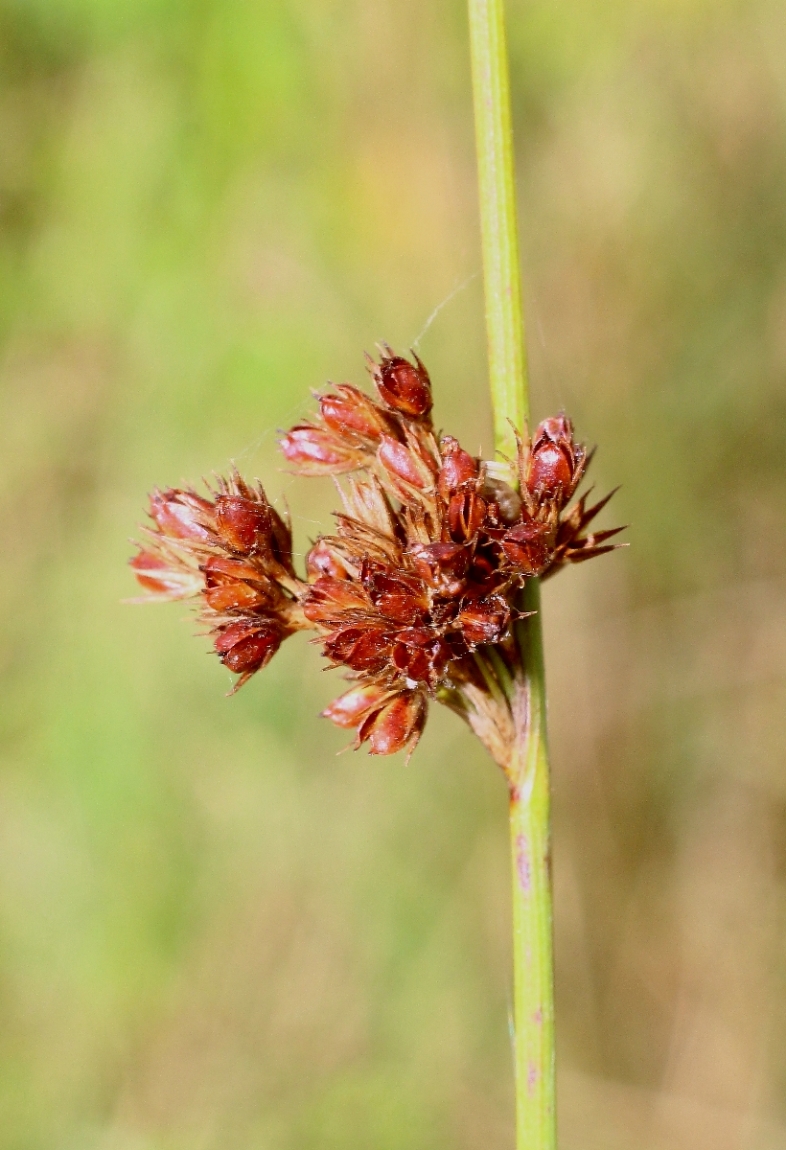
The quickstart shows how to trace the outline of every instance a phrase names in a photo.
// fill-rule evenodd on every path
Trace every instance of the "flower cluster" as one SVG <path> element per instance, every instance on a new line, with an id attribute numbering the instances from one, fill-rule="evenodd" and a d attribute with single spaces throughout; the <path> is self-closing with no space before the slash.
<path id="1" fill-rule="evenodd" d="M 153 527 L 145 527 L 146 541 L 130 562 L 149 602 L 196 598 L 201 619 L 208 628 L 221 661 L 239 677 L 232 690 L 236 690 L 273 657 L 284 638 L 307 625 L 300 604 L 302 588 L 292 565 L 291 530 L 267 500 L 262 485 L 250 486 L 235 471 L 227 479 L 219 478 L 208 499 L 189 489 L 154 490 L 148 508 Z"/>
<path id="2" fill-rule="evenodd" d="M 593 532 L 587 529 L 611 496 L 587 507 L 586 495 L 569 506 L 590 460 L 565 414 L 542 421 L 532 439 L 519 435 L 516 461 L 505 467 L 473 457 L 453 437 L 434 433 L 430 378 L 419 357 L 408 360 L 383 347 L 380 363 L 367 359 L 377 399 L 346 383 L 317 395 L 318 414 L 283 435 L 280 446 L 289 465 L 304 475 L 346 475 L 334 534 L 319 537 L 308 552 L 304 579 L 292 567 L 291 529 L 271 506 L 260 484 L 252 487 L 235 472 L 204 497 L 190 489 L 153 492 L 146 542 L 130 563 L 151 599 L 195 598 L 220 659 L 239 676 L 235 689 L 269 661 L 287 634 L 313 628 L 328 663 L 347 670 L 352 686 L 323 712 L 338 726 L 356 731 L 355 747 L 367 742 L 372 755 L 414 749 L 422 731 L 430 700 L 442 701 L 464 717 L 504 767 L 509 748 L 511 716 L 501 681 L 515 670 L 514 637 L 525 580 L 548 577 L 566 563 L 582 561 L 614 549 L 609 540 L 622 528 Z"/>

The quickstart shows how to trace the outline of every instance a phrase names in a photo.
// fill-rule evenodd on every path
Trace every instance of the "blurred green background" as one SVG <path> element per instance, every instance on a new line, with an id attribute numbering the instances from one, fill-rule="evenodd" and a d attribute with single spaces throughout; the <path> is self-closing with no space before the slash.
<path id="1" fill-rule="evenodd" d="M 0 0 L 0 521 L 2 525 L 0 787 L 0 1147 L 15 1150 L 504 1150 L 513 1146 L 506 799 L 501 777 L 453 716 L 435 712 L 413 763 L 334 754 L 346 740 L 316 715 L 340 685 L 298 637 L 238 696 L 181 609 L 121 606 L 135 590 L 126 562 L 148 489 L 239 465 L 290 503 L 300 552 L 329 518 L 331 488 L 281 473 L 275 433 L 310 408 L 308 390 L 329 379 L 363 381 L 362 352 L 380 338 L 406 349 L 457 287 L 419 344 L 435 383 L 438 420 L 474 450 L 490 448 L 466 22 L 461 0 Z M 765 1150 L 786 1147 L 786 22 L 778 0 L 510 0 L 509 13 L 528 331 L 536 417 L 567 407 L 584 439 L 601 447 L 592 471 L 600 489 L 624 484 L 604 522 L 629 521 L 631 549 L 568 572 L 548 586 L 545 602 L 553 752 L 561 1146 L 566 1150 Z"/>

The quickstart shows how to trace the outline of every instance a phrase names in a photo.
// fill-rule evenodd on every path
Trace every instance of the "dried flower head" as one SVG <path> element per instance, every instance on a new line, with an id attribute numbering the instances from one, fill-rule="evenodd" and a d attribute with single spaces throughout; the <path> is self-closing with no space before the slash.
<path id="1" fill-rule="evenodd" d="M 590 459 L 565 414 L 543 420 L 532 438 L 519 433 L 515 485 L 497 466 L 469 454 L 452 436 L 434 434 L 431 381 L 420 359 L 397 356 L 385 344 L 379 363 L 367 357 L 377 399 L 346 382 L 317 395 L 318 413 L 281 436 L 281 448 L 287 462 L 300 474 L 345 476 L 334 534 L 319 537 L 308 552 L 303 579 L 293 567 L 290 526 L 269 503 L 261 484 L 248 485 L 235 470 L 201 495 L 189 488 L 153 492 L 144 542 L 130 563 L 149 600 L 194 599 L 221 661 L 238 675 L 234 691 L 269 662 L 284 639 L 298 630 L 312 629 L 329 664 L 346 670 L 352 686 L 322 713 L 338 726 L 355 732 L 355 747 L 366 743 L 371 754 L 411 753 L 420 737 L 431 700 L 447 704 L 468 722 L 507 770 L 516 709 L 504 687 L 522 669 L 515 633 L 524 581 L 549 576 L 567 563 L 583 561 L 619 546 L 608 542 L 620 529 L 586 532 L 611 495 L 588 507 L 584 496 L 570 506 Z"/>

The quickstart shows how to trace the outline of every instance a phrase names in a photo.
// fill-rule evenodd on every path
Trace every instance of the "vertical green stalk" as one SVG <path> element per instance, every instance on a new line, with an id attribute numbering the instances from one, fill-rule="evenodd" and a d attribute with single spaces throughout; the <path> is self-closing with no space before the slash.
<path id="1" fill-rule="evenodd" d="M 488 341 L 489 376 L 493 407 L 496 451 L 513 460 L 516 448 L 511 422 L 521 431 L 529 417 L 529 402 L 523 324 L 508 68 L 503 0 L 469 0 L 469 14 L 482 244 Z"/>
<path id="2" fill-rule="evenodd" d="M 510 769 L 510 822 L 513 878 L 514 1001 L 517 1150 L 556 1150 L 552 909 L 550 866 L 549 770 L 546 731 L 546 702 L 539 587 L 536 580 L 528 580 L 523 596 L 523 609 L 538 612 L 517 624 L 519 662 L 510 698 L 517 733 Z M 515 457 L 513 426 L 523 431 L 530 415 L 523 330 L 504 0 L 469 0 L 469 13 L 490 380 L 497 454 L 510 459 Z"/>
<path id="3" fill-rule="evenodd" d="M 538 613 L 518 622 L 517 635 L 520 654 L 518 697 L 514 703 L 517 737 L 511 776 L 510 825 L 513 880 L 514 1019 L 516 1051 L 516 1102 L 517 1150 L 553 1150 L 556 1146 L 553 927 L 550 854 L 550 795 L 545 682 L 539 587 L 537 580 L 528 580 L 522 599 L 522 609 Z"/>

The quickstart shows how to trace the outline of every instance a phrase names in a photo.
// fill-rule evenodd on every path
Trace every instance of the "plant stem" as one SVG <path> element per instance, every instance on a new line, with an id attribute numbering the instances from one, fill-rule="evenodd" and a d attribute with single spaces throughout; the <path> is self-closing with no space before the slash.
<path id="1" fill-rule="evenodd" d="M 517 734 L 510 801 L 510 826 L 513 878 L 514 987 L 514 1023 L 516 1039 L 517 1150 L 552 1150 L 556 1145 L 553 932 L 550 854 L 550 797 L 545 680 L 540 605 L 540 589 L 537 580 L 527 580 L 521 607 L 538 613 L 520 621 L 516 629 L 521 659 L 519 694 L 514 710 Z"/>
<path id="2" fill-rule="evenodd" d="M 496 451 L 511 459 L 515 458 L 516 445 L 511 423 L 522 432 L 528 419 L 528 392 L 523 328 L 508 69 L 503 0 L 469 0 L 469 15 L 481 226 L 488 341 L 489 378 L 493 404 Z"/>
<path id="3" fill-rule="evenodd" d="M 513 880 L 515 1066 L 517 1150 L 556 1150 L 552 909 L 550 862 L 549 769 L 546 724 L 546 700 L 539 585 L 533 578 L 524 586 L 522 609 L 538 612 L 516 624 L 520 660 L 510 700 L 517 733 L 510 771 L 510 822 Z M 490 381 L 497 455 L 513 460 L 516 448 L 513 426 L 523 433 L 530 415 L 523 330 L 504 0 L 469 0 L 469 13 Z"/>

